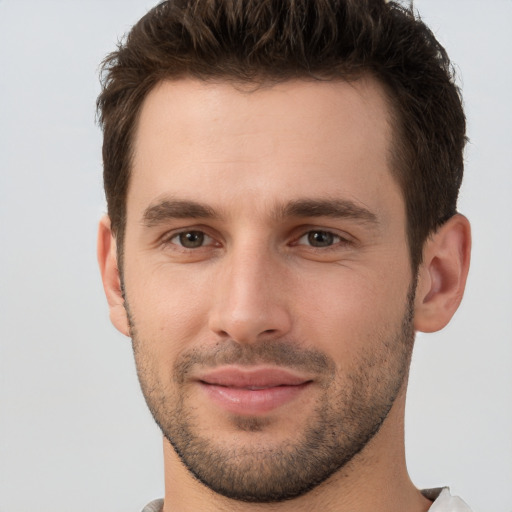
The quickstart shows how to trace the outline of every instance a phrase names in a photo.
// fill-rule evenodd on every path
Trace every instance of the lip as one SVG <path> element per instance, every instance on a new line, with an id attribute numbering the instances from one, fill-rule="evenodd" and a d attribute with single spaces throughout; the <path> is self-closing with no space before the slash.
<path id="1" fill-rule="evenodd" d="M 214 404 L 231 413 L 243 415 L 260 415 L 265 414 L 294 400 L 306 390 L 312 382 L 308 378 L 280 368 L 249 368 L 226 367 L 216 369 L 202 375 L 197 380 L 206 395 Z"/>

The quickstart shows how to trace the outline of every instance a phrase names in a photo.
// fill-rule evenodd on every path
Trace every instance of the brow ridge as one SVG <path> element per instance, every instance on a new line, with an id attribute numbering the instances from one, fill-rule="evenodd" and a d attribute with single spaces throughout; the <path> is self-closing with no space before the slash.
<path id="1" fill-rule="evenodd" d="M 278 217 L 319 217 L 348 218 L 361 222 L 375 225 L 379 224 L 376 214 L 365 207 L 353 201 L 344 199 L 299 199 L 287 203 L 278 213 Z"/>
<path id="2" fill-rule="evenodd" d="M 166 199 L 146 208 L 143 214 L 143 223 L 149 228 L 171 219 L 199 218 L 208 219 L 218 217 L 214 209 L 208 206 L 195 201 L 174 199 Z"/>
<path id="3" fill-rule="evenodd" d="M 300 218 L 315 217 L 348 218 L 360 222 L 375 225 L 379 223 L 376 215 L 365 207 L 350 200 L 342 199 L 318 199 L 306 198 L 295 200 L 276 206 L 272 212 L 272 216 L 277 220 L 281 220 L 285 218 L 296 217 Z M 189 218 L 212 219 L 221 217 L 211 206 L 195 201 L 169 198 L 148 206 L 143 213 L 143 224 L 149 228 L 171 219 L 182 219 Z"/>

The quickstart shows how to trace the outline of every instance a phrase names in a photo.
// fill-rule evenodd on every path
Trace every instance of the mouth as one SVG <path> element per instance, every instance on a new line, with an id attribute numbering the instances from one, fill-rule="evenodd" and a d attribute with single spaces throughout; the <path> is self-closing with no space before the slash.
<path id="1" fill-rule="evenodd" d="M 249 415 L 254 416 L 266 414 L 299 398 L 312 383 L 311 379 L 280 368 L 249 368 L 225 367 L 219 368 L 200 376 L 198 382 L 209 400 L 216 406 L 228 412 L 241 415 Z"/>

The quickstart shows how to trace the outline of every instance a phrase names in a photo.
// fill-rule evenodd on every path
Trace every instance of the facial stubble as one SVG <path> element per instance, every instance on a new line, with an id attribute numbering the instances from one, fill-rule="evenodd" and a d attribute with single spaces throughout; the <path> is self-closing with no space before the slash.
<path id="1" fill-rule="evenodd" d="M 156 422 L 184 465 L 194 477 L 215 492 L 232 499 L 249 502 L 270 503 L 292 499 L 305 494 L 342 469 L 364 449 L 379 430 L 406 380 L 414 341 L 413 316 L 414 292 L 415 286 L 411 284 L 402 321 L 392 334 L 381 334 L 377 344 L 372 339 L 369 347 L 379 347 L 378 351 L 364 350 L 350 371 L 340 376 L 333 360 L 318 350 L 303 349 L 288 341 L 270 340 L 257 344 L 239 344 L 229 340 L 209 350 L 192 350 L 181 355 L 174 365 L 169 382 L 160 382 L 157 358 L 151 352 L 151 341 L 140 338 L 126 300 L 126 308 L 130 324 L 138 376 L 145 399 Z M 232 420 L 232 432 L 246 435 L 247 443 L 220 443 L 214 432 L 202 429 L 186 387 L 187 377 L 193 368 L 214 367 L 221 364 L 253 365 L 260 363 L 268 363 L 293 369 L 306 370 L 319 376 L 322 390 L 312 414 L 305 418 L 299 438 L 294 438 L 295 432 L 291 433 L 289 439 L 280 443 L 251 443 L 251 436 L 263 435 L 270 421 L 266 418 L 234 416 Z"/>

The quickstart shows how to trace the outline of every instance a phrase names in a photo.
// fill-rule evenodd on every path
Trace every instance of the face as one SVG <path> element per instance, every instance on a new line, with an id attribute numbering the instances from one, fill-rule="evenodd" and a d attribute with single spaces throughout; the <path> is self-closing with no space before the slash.
<path id="1" fill-rule="evenodd" d="M 215 491 L 238 500 L 270 502 L 302 495 L 362 455 L 378 432 L 404 383 L 413 342 L 412 315 L 413 291 L 407 244 L 404 201 L 390 171 L 391 128 L 384 92 L 369 79 L 351 83 L 290 82 L 250 91 L 224 83 L 208 84 L 192 80 L 161 83 L 145 100 L 135 136 L 133 168 L 128 194 L 123 277 L 126 304 L 140 383 L 153 416 L 189 472 Z"/>

